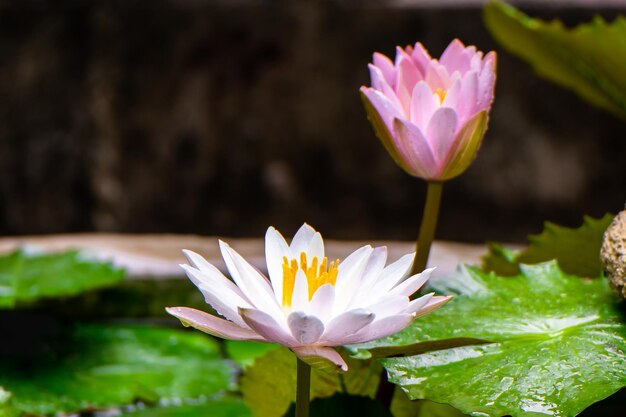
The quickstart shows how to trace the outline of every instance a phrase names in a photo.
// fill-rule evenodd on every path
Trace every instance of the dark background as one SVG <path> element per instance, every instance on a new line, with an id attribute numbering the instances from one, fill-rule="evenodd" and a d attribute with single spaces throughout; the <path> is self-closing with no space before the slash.
<path id="1" fill-rule="evenodd" d="M 367 65 L 374 50 L 393 55 L 395 44 L 405 45 L 419 40 L 437 57 L 454 36 L 485 51 L 495 49 L 499 55 L 499 76 L 490 127 L 475 164 L 462 176 L 446 184 L 438 238 L 474 242 L 489 240 L 522 241 L 526 234 L 540 231 L 544 219 L 576 227 L 584 214 L 599 215 L 620 210 L 626 201 L 626 124 L 536 76 L 526 64 L 500 50 L 483 27 L 479 7 L 438 6 L 396 9 L 379 2 L 303 1 L 248 1 L 226 2 L 190 0 L 80 1 L 42 1 L 0 2 L 0 235 L 95 231 L 132 232 L 175 232 L 260 237 L 270 223 L 290 235 L 305 220 L 331 238 L 414 239 L 426 189 L 424 183 L 403 173 L 392 161 L 372 133 L 360 101 L 357 88 L 369 82 Z M 543 18 L 560 17 L 570 24 L 590 20 L 597 12 L 611 19 L 621 10 L 542 6 L 536 3 L 524 11 Z"/>

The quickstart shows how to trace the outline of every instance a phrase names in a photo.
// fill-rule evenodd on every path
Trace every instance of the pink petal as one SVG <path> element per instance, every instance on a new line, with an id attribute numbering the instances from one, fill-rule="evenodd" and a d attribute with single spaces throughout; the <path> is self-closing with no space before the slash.
<path id="1" fill-rule="evenodd" d="M 426 136 L 436 156 L 436 160 L 443 163 L 454 141 L 457 124 L 457 115 L 454 109 L 443 107 L 435 111 L 428 125 L 426 132 Z"/>
<path id="2" fill-rule="evenodd" d="M 439 169 L 432 152 L 430 145 L 419 129 L 415 126 L 400 119 L 395 119 L 394 124 L 394 130 L 400 145 L 398 148 L 402 154 L 410 168 L 410 173 L 415 176 L 426 179 L 430 179 L 434 177 Z"/>
<path id="3" fill-rule="evenodd" d="M 313 346 L 302 346 L 290 348 L 292 351 L 302 360 L 312 366 L 318 368 L 324 368 L 325 366 L 324 361 L 329 361 L 335 366 L 343 371 L 347 371 L 348 367 L 342 357 L 332 348 Z"/>
<path id="4" fill-rule="evenodd" d="M 426 130 L 427 125 L 436 109 L 439 107 L 439 102 L 430 88 L 425 82 L 421 81 L 414 87 L 412 94 L 410 110 L 410 121 L 424 131 Z"/>
<path id="5" fill-rule="evenodd" d="M 379 68 L 386 81 L 389 86 L 394 87 L 396 80 L 396 71 L 393 62 L 386 56 L 377 52 L 373 54 L 373 65 Z"/>
<path id="6" fill-rule="evenodd" d="M 420 273 L 410 277 L 400 283 L 391 290 L 389 291 L 388 295 L 401 295 L 409 297 L 413 294 L 427 282 L 434 268 L 429 268 Z"/>
<path id="7" fill-rule="evenodd" d="M 318 341 L 324 330 L 324 325 L 317 317 L 303 313 L 305 312 L 297 311 L 292 313 L 287 317 L 287 322 L 293 336 L 299 344 L 306 345 L 313 344 Z"/>
<path id="8" fill-rule="evenodd" d="M 435 61 L 431 61 L 426 69 L 426 73 L 424 78 L 426 83 L 430 86 L 431 90 L 435 92 L 439 89 L 446 92 L 449 87 L 450 83 L 450 77 L 445 67 L 437 62 Z"/>
<path id="9" fill-rule="evenodd" d="M 395 103 L 396 100 L 395 95 L 391 98 L 379 91 L 371 88 L 362 87 L 361 91 L 366 97 L 374 108 L 375 108 L 390 132 L 392 132 L 393 126 L 393 118 L 404 118 L 404 113 L 399 103 Z"/>
<path id="10" fill-rule="evenodd" d="M 262 311 L 255 309 L 250 309 L 240 308 L 239 313 L 248 326 L 257 333 L 262 336 L 265 340 L 283 345 L 289 347 L 297 346 L 298 342 L 294 339 L 292 335 L 285 330 L 272 316 Z"/>
<path id="11" fill-rule="evenodd" d="M 416 83 L 421 77 L 411 58 L 404 50 L 399 47 L 397 47 L 395 66 L 397 70 L 396 75 L 396 84 L 394 90 L 405 114 L 409 114 L 411 94 Z"/>
<path id="12" fill-rule="evenodd" d="M 461 92 L 462 86 L 462 77 L 456 77 L 449 88 L 443 101 L 441 104 L 441 107 L 457 108 L 459 101 L 462 100 L 462 96 Z M 464 115 L 458 114 L 459 118 L 459 124 L 461 124 L 461 117 Z"/>
<path id="13" fill-rule="evenodd" d="M 441 56 L 440 63 L 445 66 L 449 74 L 451 74 L 456 71 L 464 73 L 470 69 L 470 56 L 466 51 L 465 47 L 459 39 L 454 39 L 445 50 Z"/>
<path id="14" fill-rule="evenodd" d="M 321 338 L 321 343 L 329 346 L 333 346 L 345 344 L 344 339 L 356 333 L 364 327 L 371 323 L 376 317 L 371 311 L 359 308 L 342 313 L 333 319 L 327 324 L 326 329 Z"/>
<path id="15" fill-rule="evenodd" d="M 478 90 L 479 86 L 478 73 L 475 71 L 469 71 L 462 79 L 462 84 L 458 102 L 456 106 L 457 111 L 462 117 L 465 120 L 469 119 L 479 111 L 478 106 Z"/>
<path id="16" fill-rule="evenodd" d="M 421 80 L 425 78 L 426 71 L 429 63 L 432 59 L 427 51 L 419 41 L 415 46 L 411 54 L 414 63 L 417 68 L 420 72 L 421 76 Z"/>
<path id="17" fill-rule="evenodd" d="M 361 87 L 361 96 L 369 118 L 374 128 L 376 135 L 397 164 L 406 171 L 411 172 L 408 162 L 402 152 L 404 152 L 397 140 L 396 135 L 393 131 L 393 120 L 396 115 L 401 118 L 399 107 L 394 107 L 387 97 L 377 90 L 371 88 Z"/>
<path id="18" fill-rule="evenodd" d="M 484 65 L 479 75 L 478 86 L 478 99 L 477 97 L 479 111 L 487 109 L 491 106 L 494 98 L 494 92 L 496 76 L 495 70 L 496 64 L 496 56 L 494 52 L 490 52 L 485 58 Z"/>
<path id="19" fill-rule="evenodd" d="M 411 57 L 406 54 L 401 54 L 399 57 L 396 67 L 397 67 L 397 79 L 396 92 L 400 84 L 405 87 L 406 91 L 412 92 L 415 85 L 422 78 L 418 70 L 415 66 Z"/>
<path id="20" fill-rule="evenodd" d="M 226 339 L 237 340 L 250 340 L 265 341 L 263 337 L 251 330 L 240 327 L 235 324 L 198 310 L 185 307 L 169 307 L 165 310 L 170 314 L 178 318 L 184 325 L 188 325 L 211 335 Z"/>

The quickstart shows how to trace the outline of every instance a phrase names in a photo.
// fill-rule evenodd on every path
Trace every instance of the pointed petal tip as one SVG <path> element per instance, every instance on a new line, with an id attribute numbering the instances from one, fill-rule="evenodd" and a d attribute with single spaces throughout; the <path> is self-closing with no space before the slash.
<path id="1" fill-rule="evenodd" d="M 340 354 L 332 348 L 328 347 L 306 345 L 304 346 L 292 347 L 291 349 L 299 359 L 315 368 L 320 369 L 332 370 L 345 372 L 348 370 L 348 366 Z"/>

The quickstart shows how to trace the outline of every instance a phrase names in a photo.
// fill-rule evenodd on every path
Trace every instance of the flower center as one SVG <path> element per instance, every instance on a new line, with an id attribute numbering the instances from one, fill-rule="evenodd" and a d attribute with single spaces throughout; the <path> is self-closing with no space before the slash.
<path id="1" fill-rule="evenodd" d="M 443 90 L 440 88 L 438 88 L 435 92 L 435 94 L 437 94 L 440 100 L 440 105 L 442 104 L 446 96 L 447 92 L 447 90 Z"/>
<path id="2" fill-rule="evenodd" d="M 308 298 L 311 299 L 318 288 L 325 284 L 330 284 L 334 286 L 337 278 L 338 271 L 339 259 L 329 264 L 327 257 L 324 257 L 320 264 L 317 257 L 314 256 L 309 266 L 307 259 L 306 252 L 300 253 L 300 262 L 298 263 L 296 259 L 289 260 L 283 256 L 283 298 L 282 303 L 284 307 L 291 307 L 295 282 L 298 271 L 301 269 L 304 273 L 307 279 L 308 287 Z"/>

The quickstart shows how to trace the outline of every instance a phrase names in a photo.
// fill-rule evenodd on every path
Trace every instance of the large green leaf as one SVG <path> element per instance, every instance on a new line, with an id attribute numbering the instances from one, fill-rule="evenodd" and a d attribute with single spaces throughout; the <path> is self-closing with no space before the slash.
<path id="1" fill-rule="evenodd" d="M 11 253 L 0 256 L 0 309 L 12 308 L 23 305 L 29 305 L 42 298 L 63 297 L 72 296 L 85 291 L 112 285 L 121 281 L 125 275 L 124 270 L 115 268 L 109 264 L 84 258 L 80 253 L 75 251 L 47 254 L 29 254 L 21 249 Z"/>
<path id="2" fill-rule="evenodd" d="M 63 330 L 40 348 L 37 354 L 27 358 L 16 359 L 15 355 L 5 355 L 0 358 L 0 384 L 10 397 L 4 404 L 0 399 L 0 414 L 13 410 L 35 416 L 74 412 L 91 409 L 103 409 L 131 404 L 136 401 L 147 403 L 174 401 L 183 402 L 226 390 L 234 390 L 233 374 L 234 368 L 220 358 L 219 345 L 213 340 L 200 333 L 146 326 L 116 325 L 81 325 L 67 335 Z"/>
<path id="3" fill-rule="evenodd" d="M 240 381 L 240 386 L 245 402 L 257 417 L 278 417 L 284 415 L 295 398 L 296 380 L 296 358 L 294 354 L 284 347 L 271 350 L 261 357 L 257 358 L 252 365 L 246 369 Z M 371 397 L 375 394 L 382 369 L 380 365 L 374 362 L 356 360 L 347 358 L 349 369 L 347 373 L 329 373 L 313 368 L 311 376 L 311 399 L 329 397 L 338 392 Z"/>
<path id="4" fill-rule="evenodd" d="M 611 395 L 626 384 L 626 325 L 623 313 L 605 279 L 586 279 L 564 274 L 554 261 L 542 264 L 522 267 L 519 276 L 503 278 L 472 267 L 461 267 L 457 274 L 433 282 L 434 290 L 456 296 L 447 306 L 417 320 L 408 328 L 394 336 L 358 347 L 353 350 L 452 338 L 472 337 L 486 340 L 490 343 L 445 349 L 414 356 L 384 359 L 382 363 L 393 382 L 401 386 L 413 400 L 423 398 L 451 405 L 461 411 L 476 416 L 524 416 L 537 415 L 574 416 L 590 405 Z"/>
<path id="5" fill-rule="evenodd" d="M 626 19 L 620 16 L 612 23 L 606 23 L 601 17 L 596 17 L 592 22 L 568 29 L 559 21 L 546 22 L 529 17 L 511 6 L 497 2 L 487 3 L 484 9 L 484 22 L 493 36 L 505 49 L 530 63 L 538 74 L 575 92 L 588 101 L 613 113 L 626 120 L 626 32 Z"/>
<path id="6" fill-rule="evenodd" d="M 615 215 L 605 214 L 602 218 L 596 219 L 585 216 L 582 225 L 578 228 L 569 228 L 546 222 L 542 233 L 529 236 L 529 245 L 525 250 L 517 252 L 509 250 L 498 244 L 490 244 L 489 253 L 483 260 L 483 269 L 495 272 L 500 275 L 514 275 L 519 273 L 519 264 L 534 264 L 556 259 L 560 267 L 564 272 L 584 277 L 597 277 L 601 275 L 603 269 L 599 256 L 604 232 L 610 224 Z"/>

